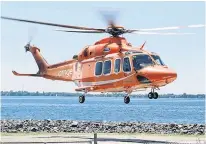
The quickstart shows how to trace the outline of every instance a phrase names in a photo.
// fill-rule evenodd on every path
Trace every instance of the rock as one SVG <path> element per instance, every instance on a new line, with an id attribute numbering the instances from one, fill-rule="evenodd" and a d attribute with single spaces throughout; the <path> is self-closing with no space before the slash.
<path id="1" fill-rule="evenodd" d="M 72 122 L 71 127 L 77 127 L 78 123 L 79 122 L 76 121 Z"/>
<path id="2" fill-rule="evenodd" d="M 23 124 L 21 123 L 16 125 L 16 129 L 22 128 L 23 126 Z"/>
<path id="3" fill-rule="evenodd" d="M 33 132 L 37 132 L 38 130 L 38 128 L 34 127 L 32 127 L 31 130 Z"/>
<path id="4" fill-rule="evenodd" d="M 11 130 L 6 132 L 13 133 L 17 133 L 19 131 L 15 130 Z"/>
<path id="5" fill-rule="evenodd" d="M 184 125 L 180 124 L 179 123 L 178 128 L 182 128 L 183 126 Z"/>
<path id="6" fill-rule="evenodd" d="M 188 132 L 189 131 L 184 129 L 180 132 L 183 134 L 187 134 Z"/>
<path id="7" fill-rule="evenodd" d="M 58 133 L 58 128 L 56 127 L 55 127 L 51 130 L 56 133 L 57 131 Z"/>
<path id="8" fill-rule="evenodd" d="M 126 132 L 131 132 L 131 127 L 127 126 L 123 128 L 123 131 Z"/>
<path id="9" fill-rule="evenodd" d="M 176 124 L 170 124 L 171 129 L 172 128 L 176 126 Z"/>

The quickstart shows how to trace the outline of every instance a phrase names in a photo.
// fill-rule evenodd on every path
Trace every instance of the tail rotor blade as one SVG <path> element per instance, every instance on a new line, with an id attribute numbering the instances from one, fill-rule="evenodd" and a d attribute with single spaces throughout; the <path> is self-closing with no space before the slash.
<path id="1" fill-rule="evenodd" d="M 28 33 L 28 43 L 30 44 L 32 40 L 33 40 L 37 33 L 38 32 L 36 27 L 31 27 L 33 28 L 29 28 Z"/>

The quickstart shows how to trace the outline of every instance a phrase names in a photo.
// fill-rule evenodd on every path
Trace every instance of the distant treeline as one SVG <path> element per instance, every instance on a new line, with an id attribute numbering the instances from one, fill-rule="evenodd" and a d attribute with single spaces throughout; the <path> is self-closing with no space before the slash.
<path id="1" fill-rule="evenodd" d="M 81 93 L 76 93 L 60 92 L 36 92 L 20 91 L 14 91 L 10 90 L 12 91 L 1 91 L 1 96 L 71 96 L 79 96 L 80 94 Z M 182 94 L 161 94 L 160 97 L 167 98 L 205 98 L 205 94 L 188 94 L 184 93 Z M 121 97 L 125 95 L 124 93 L 103 93 L 99 94 L 87 94 L 87 96 L 91 96 L 106 97 Z M 142 98 L 147 97 L 147 94 L 132 94 L 132 97 L 138 97 Z"/>

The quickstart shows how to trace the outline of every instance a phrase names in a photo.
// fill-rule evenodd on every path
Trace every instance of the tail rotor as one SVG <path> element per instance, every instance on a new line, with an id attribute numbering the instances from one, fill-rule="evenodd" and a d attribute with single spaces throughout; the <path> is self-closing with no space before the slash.
<path id="1" fill-rule="evenodd" d="M 34 38 L 34 37 L 36 34 L 37 30 L 33 29 L 35 28 L 30 28 L 28 31 L 28 43 L 24 46 L 25 50 L 25 52 L 29 51 L 31 47 L 31 42 Z"/>
<path id="2" fill-rule="evenodd" d="M 29 42 L 23 47 L 25 48 L 25 52 L 29 51 L 31 46 L 30 47 L 30 42 Z"/>

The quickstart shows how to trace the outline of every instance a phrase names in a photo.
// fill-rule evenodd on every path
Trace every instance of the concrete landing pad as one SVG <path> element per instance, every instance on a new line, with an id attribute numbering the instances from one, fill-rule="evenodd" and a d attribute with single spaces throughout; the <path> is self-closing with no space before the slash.
<path id="1" fill-rule="evenodd" d="M 65 144 L 94 144 L 94 134 L 92 133 L 40 133 L 1 133 L 1 143 L 4 144 L 48 144 L 58 144 L 56 143 Z M 205 136 L 203 135 L 171 135 L 149 134 L 125 134 L 103 133 L 99 133 L 101 134 L 97 134 L 97 144 L 131 144 L 154 143 L 162 144 L 167 143 L 184 143 L 196 144 L 196 143 L 200 144 L 204 144 L 205 140 Z"/>

